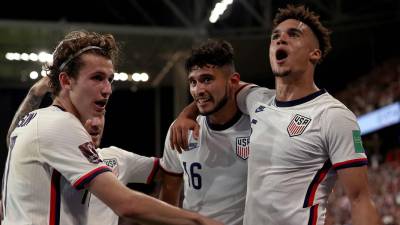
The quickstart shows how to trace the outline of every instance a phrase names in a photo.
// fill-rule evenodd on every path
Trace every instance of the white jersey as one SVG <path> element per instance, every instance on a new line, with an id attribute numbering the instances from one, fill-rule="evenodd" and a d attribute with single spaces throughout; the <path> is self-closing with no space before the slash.
<path id="1" fill-rule="evenodd" d="M 336 180 L 336 170 L 344 168 L 362 166 L 368 163 L 362 146 L 359 128 L 354 115 L 341 103 L 323 90 L 317 92 L 301 99 L 287 102 L 280 102 L 275 100 L 274 91 L 262 88 L 253 88 L 248 95 L 240 93 L 238 97 L 239 107 L 250 115 L 251 120 L 252 132 L 250 139 L 250 146 L 248 188 L 244 224 L 249 225 L 271 224 L 276 225 L 324 225 L 327 200 Z"/>
<path id="2" fill-rule="evenodd" d="M 112 171 L 123 184 L 134 183 L 150 183 L 152 180 L 158 167 L 158 159 L 153 157 L 146 157 L 112 146 L 111 147 L 99 149 L 98 152 L 106 165 L 110 167 Z M 95 196 L 91 195 L 90 199 L 88 225 L 118 225 L 118 215 L 116 214 L 107 206 Z"/>
<path id="3" fill-rule="evenodd" d="M 226 126 L 216 127 L 208 123 L 206 117 L 202 116 L 197 117 L 197 121 L 201 127 L 199 141 L 196 141 L 190 133 L 189 142 L 189 149 L 181 154 L 170 148 L 169 139 L 169 133 L 167 135 L 163 157 L 160 164 L 163 169 L 168 172 L 178 174 L 184 174 L 184 195 L 183 208 L 194 211 L 206 216 L 217 220 L 223 222 L 228 225 L 242 225 L 243 219 L 246 190 L 248 147 L 248 142 L 250 131 L 249 117 L 240 113 L 235 116 Z"/>
<path id="4" fill-rule="evenodd" d="M 6 164 L 3 183 L 3 202 L 4 218 L 3 225 L 66 225 L 87 224 L 87 215 L 88 203 L 86 187 L 94 177 L 101 173 L 112 171 L 102 161 L 99 157 L 90 136 L 76 117 L 70 113 L 66 112 L 55 106 L 51 106 L 46 108 L 33 111 L 20 120 L 16 128 L 11 134 L 10 148 Z"/>

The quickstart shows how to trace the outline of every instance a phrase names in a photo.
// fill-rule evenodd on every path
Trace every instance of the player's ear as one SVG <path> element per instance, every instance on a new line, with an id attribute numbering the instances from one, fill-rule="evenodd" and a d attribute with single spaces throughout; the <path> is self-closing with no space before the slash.
<path id="1" fill-rule="evenodd" d="M 61 88 L 68 90 L 72 89 L 71 88 L 71 79 L 66 72 L 61 72 L 59 75 L 59 80 Z"/>
<path id="2" fill-rule="evenodd" d="M 231 74 L 230 78 L 230 82 L 235 85 L 239 84 L 240 80 L 240 74 L 236 72 L 232 73 L 234 74 Z"/>
<path id="3" fill-rule="evenodd" d="M 311 63 L 315 65 L 320 61 L 321 57 L 321 50 L 317 48 L 315 49 L 312 51 L 311 50 L 309 57 L 310 55 L 310 59 Z"/>

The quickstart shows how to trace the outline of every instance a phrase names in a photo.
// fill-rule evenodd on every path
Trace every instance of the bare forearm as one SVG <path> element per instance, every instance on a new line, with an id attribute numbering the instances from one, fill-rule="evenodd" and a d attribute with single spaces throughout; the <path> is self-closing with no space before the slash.
<path id="1" fill-rule="evenodd" d="M 201 217 L 197 214 L 187 211 L 185 211 L 176 207 L 160 201 L 156 199 L 143 194 L 135 194 L 129 202 L 130 206 L 131 207 L 127 206 L 127 211 L 123 212 L 121 216 L 130 218 L 139 223 L 144 224 L 163 224 L 168 225 L 191 224 L 195 225 L 199 224 L 203 224 Z"/>
<path id="2" fill-rule="evenodd" d="M 28 113 L 38 108 L 39 108 L 41 102 L 43 98 L 44 94 L 40 94 L 36 91 L 34 89 L 30 89 L 27 95 L 19 107 L 16 113 L 13 118 L 7 134 L 7 146 L 9 146 L 9 139 L 12 132 L 16 127 L 19 121 Z"/>
<path id="3" fill-rule="evenodd" d="M 161 181 L 161 185 L 159 199 L 170 204 L 175 206 L 179 206 L 183 180 L 182 176 L 175 175 L 171 175 L 166 172 L 162 169 L 161 169 L 159 175 L 160 173 Z"/>
<path id="4" fill-rule="evenodd" d="M 377 211 L 374 204 L 370 199 L 371 198 L 362 198 L 358 200 L 353 200 L 351 205 L 352 211 L 352 221 L 354 225 L 381 225 L 381 221 Z"/>
<path id="5" fill-rule="evenodd" d="M 162 187 L 161 189 L 159 198 L 163 201 L 174 206 L 179 206 L 180 200 L 180 190 L 167 190 L 167 189 Z"/>
<path id="6" fill-rule="evenodd" d="M 124 217 L 143 224 L 158 224 L 173 225 L 182 224 L 195 225 L 199 224 L 204 225 L 221 225 L 221 224 L 206 218 L 198 214 L 177 208 L 159 200 L 136 191 L 133 191 L 120 183 L 112 173 L 108 172 L 109 173 L 103 173 L 95 177 L 90 184 L 89 190 L 108 206 L 119 216 Z"/>
<path id="7" fill-rule="evenodd" d="M 193 102 L 186 106 L 179 115 L 179 117 L 189 118 L 195 120 L 199 113 L 198 109 L 194 101 Z"/>

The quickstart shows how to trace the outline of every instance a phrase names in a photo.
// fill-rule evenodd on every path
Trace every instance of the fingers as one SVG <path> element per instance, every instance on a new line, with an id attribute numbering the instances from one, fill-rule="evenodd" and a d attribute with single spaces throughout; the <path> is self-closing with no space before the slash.
<path id="1" fill-rule="evenodd" d="M 188 132 L 189 132 L 188 128 L 184 127 L 183 126 L 180 130 L 180 135 L 178 137 L 178 142 L 179 148 L 184 149 L 182 150 L 186 150 L 188 149 L 187 145 L 188 137 Z"/>
<path id="2" fill-rule="evenodd" d="M 198 141 L 199 137 L 200 126 L 196 123 L 193 130 L 193 136 L 196 141 L 197 139 Z"/>
<path id="3" fill-rule="evenodd" d="M 170 134 L 169 139 L 170 143 L 170 147 L 180 153 L 184 150 L 188 150 L 188 142 L 190 133 L 188 132 L 193 129 L 193 137 L 197 140 L 199 136 L 199 132 L 200 128 L 196 121 L 189 119 L 178 119 L 171 125 L 170 130 Z"/>
<path id="4" fill-rule="evenodd" d="M 180 140 L 179 140 L 181 137 L 181 129 L 178 127 L 173 127 L 171 134 L 172 139 L 171 143 L 171 147 L 180 153 L 182 153 L 182 151 L 179 144 Z"/>

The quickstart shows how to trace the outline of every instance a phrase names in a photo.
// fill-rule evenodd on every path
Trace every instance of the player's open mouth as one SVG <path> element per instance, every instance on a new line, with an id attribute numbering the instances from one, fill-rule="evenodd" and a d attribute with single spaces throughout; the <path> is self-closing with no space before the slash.
<path id="1" fill-rule="evenodd" d="M 95 104 L 100 108 L 105 108 L 105 107 L 107 103 L 107 99 L 105 99 L 101 100 L 95 101 Z"/>
<path id="2" fill-rule="evenodd" d="M 89 133 L 90 135 L 95 137 L 101 133 L 98 131 L 93 131 Z"/>
<path id="3" fill-rule="evenodd" d="M 276 59 L 279 61 L 286 59 L 288 57 L 288 53 L 284 50 L 282 49 L 280 49 L 276 51 Z"/>
<path id="4" fill-rule="evenodd" d="M 201 105 L 206 103 L 211 99 L 207 98 L 199 98 L 195 100 L 197 101 L 196 102 Z"/>

